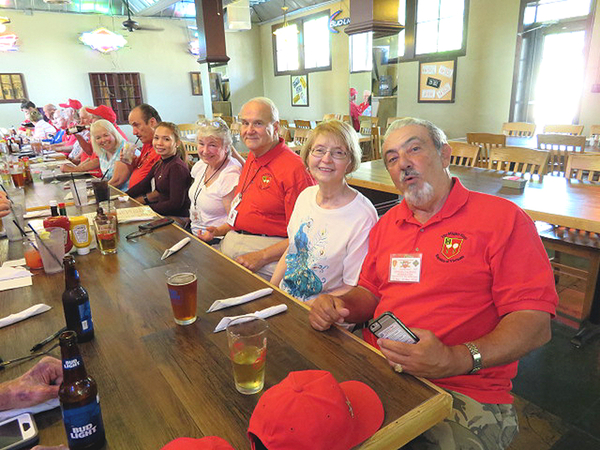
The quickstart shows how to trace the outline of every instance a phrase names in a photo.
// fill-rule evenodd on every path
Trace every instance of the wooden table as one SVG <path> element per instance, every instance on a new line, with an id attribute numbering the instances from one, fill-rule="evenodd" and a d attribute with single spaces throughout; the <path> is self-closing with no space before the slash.
<path id="1" fill-rule="evenodd" d="M 89 292 L 96 335 L 95 340 L 80 345 L 87 370 L 97 380 L 109 449 L 143 449 L 158 448 L 175 437 L 217 435 L 226 439 L 237 449 L 249 448 L 246 432 L 249 419 L 260 395 L 246 396 L 236 392 L 233 382 L 225 333 L 212 333 L 221 317 L 248 313 L 281 303 L 289 306 L 288 312 L 268 319 L 269 330 L 266 389 L 279 382 L 292 370 L 327 369 L 340 381 L 357 380 L 365 382 L 377 392 L 385 408 L 385 424 L 362 448 L 398 448 L 448 415 L 451 407 L 451 397 L 427 381 L 394 372 L 382 356 L 355 336 L 337 328 L 326 332 L 317 332 L 308 325 L 306 307 L 277 290 L 272 295 L 244 305 L 208 314 L 203 313 L 214 300 L 239 295 L 265 287 L 266 282 L 196 239 L 176 254 L 164 261 L 159 260 L 163 252 L 186 235 L 176 226 L 165 227 L 129 243 L 123 237 L 137 228 L 137 224 L 122 224 L 119 232 L 122 238 L 116 255 L 102 256 L 96 249 L 86 256 L 75 256 L 83 285 Z M 35 274 L 32 287 L 2 292 L 0 318 L 43 301 L 53 307 L 50 311 L 22 322 L 0 329 L 1 357 L 7 359 L 27 354 L 32 346 L 64 325 L 61 300 L 64 283 L 63 275 Z M 199 320 L 187 327 L 174 324 L 165 283 L 164 270 L 182 260 L 198 269 Z M 59 410 L 55 409 L 36 416 L 42 445 L 54 445 L 67 442 Z M 46 202 L 52 195 L 62 198 L 64 192 L 59 185 L 37 185 L 27 193 L 27 202 Z M 0 374 L 0 382 L 16 377 L 34 364 L 26 363 L 9 368 Z M 11 244 L 7 251 L 10 260 L 21 256 L 21 243 Z M 77 214 L 82 211 L 72 206 L 68 213 Z M 135 206 L 131 202 L 117 206 Z M 5 240 L 0 242 L 6 253 Z"/>
<path id="2" fill-rule="evenodd" d="M 523 191 L 502 186 L 502 178 L 506 173 L 492 170 L 450 165 L 450 172 L 452 176 L 458 177 L 466 188 L 475 191 L 495 195 L 512 201 L 524 209 L 533 220 L 539 220 L 562 226 L 600 233 L 600 184 L 589 183 L 558 176 L 532 176 Z M 382 160 L 381 159 L 362 163 L 359 169 L 351 175 L 348 181 L 351 185 L 382 192 L 398 195 L 400 194 L 392 182 Z"/>
<path id="3" fill-rule="evenodd" d="M 537 144 L 537 136 L 529 137 L 507 136 L 506 139 L 506 146 L 522 147 L 534 149 L 542 151 L 549 151 L 546 149 L 540 149 Z M 584 149 L 584 153 L 591 153 L 596 154 L 600 153 L 600 147 L 592 145 L 586 142 L 586 145 Z M 449 139 L 450 141 L 467 142 L 466 136 L 461 138 Z"/>

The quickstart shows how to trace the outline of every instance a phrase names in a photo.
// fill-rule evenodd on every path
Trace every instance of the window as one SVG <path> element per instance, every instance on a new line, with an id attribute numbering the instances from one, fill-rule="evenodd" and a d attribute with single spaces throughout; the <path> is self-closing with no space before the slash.
<path id="1" fill-rule="evenodd" d="M 372 32 L 368 32 L 364 33 L 356 34 L 350 36 L 351 56 L 351 72 L 370 71 L 372 70 Z"/>
<path id="2" fill-rule="evenodd" d="M 0 103 L 20 103 L 22 99 L 28 99 L 23 75 L 19 73 L 0 73 Z"/>
<path id="3" fill-rule="evenodd" d="M 400 33 L 398 43 L 398 60 L 405 60 L 424 59 L 432 56 L 449 57 L 464 56 L 466 52 L 466 35 L 468 16 L 469 0 L 399 0 L 399 22 L 405 24 L 405 30 Z"/>
<path id="4" fill-rule="evenodd" d="M 540 0 L 527 3 L 524 13 L 523 24 L 526 26 L 531 24 L 582 16 L 587 16 L 590 12 L 591 0 Z"/>
<path id="5" fill-rule="evenodd" d="M 143 102 L 139 73 L 90 73 L 89 75 L 94 105 L 98 106 L 102 104 L 112 108 L 116 112 L 118 124 L 127 124 L 129 112 L 134 108 Z"/>
<path id="6" fill-rule="evenodd" d="M 275 75 L 281 75 L 301 72 L 305 73 L 314 71 L 331 70 L 330 34 L 328 25 L 329 17 L 329 10 L 320 13 L 277 25 L 272 27 L 273 33 L 273 40 Z"/>

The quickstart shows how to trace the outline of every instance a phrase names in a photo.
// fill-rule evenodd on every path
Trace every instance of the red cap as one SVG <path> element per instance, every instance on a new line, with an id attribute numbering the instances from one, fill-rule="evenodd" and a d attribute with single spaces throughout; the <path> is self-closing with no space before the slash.
<path id="1" fill-rule="evenodd" d="M 116 121 L 116 114 L 113 109 L 105 105 L 100 105 L 94 109 L 87 107 L 85 108 L 88 113 L 98 116 L 114 124 Z"/>
<path id="2" fill-rule="evenodd" d="M 350 96 L 354 96 L 357 95 L 357 90 L 354 88 L 350 88 Z"/>
<path id="3" fill-rule="evenodd" d="M 258 438 L 268 450 L 285 450 L 307 448 L 314 450 L 347 450 L 359 444 L 375 433 L 383 423 L 384 413 L 383 406 L 377 394 L 367 385 L 357 381 L 337 382 L 331 373 L 324 371 L 309 370 L 289 373 L 285 379 L 265 392 L 259 400 L 250 420 L 248 431 L 253 450 L 255 449 L 254 437 Z"/>
<path id="4" fill-rule="evenodd" d="M 81 102 L 80 102 L 77 100 L 73 99 L 69 99 L 68 102 L 69 103 L 63 103 L 59 104 L 60 107 L 67 108 L 69 107 L 75 109 L 75 110 L 79 110 L 82 106 Z"/>
<path id="5" fill-rule="evenodd" d="M 225 440 L 216 436 L 209 436 L 200 439 L 186 438 L 187 437 L 178 438 L 166 444 L 161 450 L 236 450 Z"/>

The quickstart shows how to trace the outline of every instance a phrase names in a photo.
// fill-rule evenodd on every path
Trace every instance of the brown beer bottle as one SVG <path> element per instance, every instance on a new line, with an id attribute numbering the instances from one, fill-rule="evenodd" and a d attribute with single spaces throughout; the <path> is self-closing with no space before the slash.
<path id="1" fill-rule="evenodd" d="M 67 329 L 72 330 L 76 332 L 78 342 L 86 342 L 94 338 L 94 331 L 88 293 L 86 289 L 82 287 L 73 256 L 68 255 L 63 258 L 63 262 L 65 275 L 65 283 L 66 287 L 62 296 L 62 300 Z"/>
<path id="2" fill-rule="evenodd" d="M 105 434 L 96 383 L 92 377 L 88 376 L 77 345 L 77 336 L 74 331 L 68 330 L 60 335 L 59 339 L 61 350 L 63 374 L 63 381 L 59 388 L 59 397 L 63 419 L 68 441 L 69 450 L 92 450 L 99 449 L 105 444 Z"/>

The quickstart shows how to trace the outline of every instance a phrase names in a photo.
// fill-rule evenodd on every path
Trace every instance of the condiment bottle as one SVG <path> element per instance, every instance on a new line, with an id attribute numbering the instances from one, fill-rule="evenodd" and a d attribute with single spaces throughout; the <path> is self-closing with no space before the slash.
<path id="1" fill-rule="evenodd" d="M 91 237 L 89 221 L 87 217 L 83 216 L 70 216 L 71 233 L 71 237 L 73 244 L 77 249 L 77 253 L 80 255 L 85 255 L 89 253 L 89 246 L 91 242 Z"/>
<path id="2" fill-rule="evenodd" d="M 69 253 L 73 246 L 70 235 L 70 221 L 68 217 L 59 215 L 58 207 L 56 201 L 52 200 L 50 203 L 50 207 L 52 216 L 44 219 L 43 224 L 44 228 L 47 229 L 53 227 L 59 227 L 65 229 L 65 253 Z"/>

